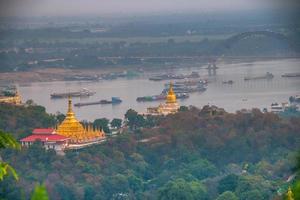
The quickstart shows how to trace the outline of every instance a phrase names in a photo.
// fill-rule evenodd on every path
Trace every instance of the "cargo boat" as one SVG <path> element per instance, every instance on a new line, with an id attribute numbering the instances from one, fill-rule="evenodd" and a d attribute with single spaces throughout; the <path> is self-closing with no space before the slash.
<path id="1" fill-rule="evenodd" d="M 149 80 L 156 81 L 169 80 L 173 80 L 189 78 L 198 78 L 201 76 L 196 72 L 192 72 L 192 73 L 188 75 L 184 75 L 180 74 L 181 75 L 169 74 L 165 74 L 153 76 L 149 78 Z"/>
<path id="2" fill-rule="evenodd" d="M 60 98 L 75 97 L 87 97 L 91 96 L 95 94 L 95 92 L 93 92 L 85 88 L 82 89 L 82 90 L 74 92 L 60 93 L 54 93 L 50 94 L 51 98 Z"/>
<path id="3" fill-rule="evenodd" d="M 199 79 L 192 79 L 192 80 L 176 81 L 173 85 L 173 87 L 191 86 L 202 85 L 207 85 L 208 83 L 208 81 L 207 80 Z M 166 83 L 165 86 L 165 87 L 169 87 L 170 85 L 170 83 Z"/>
<path id="4" fill-rule="evenodd" d="M 146 96 L 142 97 L 138 97 L 136 100 L 136 101 L 141 102 L 157 101 L 164 100 L 166 99 L 166 95 L 164 94 L 159 94 L 161 95 Z M 189 97 L 189 95 L 185 93 L 179 93 L 177 94 L 176 95 L 177 99 L 185 99 Z"/>
<path id="5" fill-rule="evenodd" d="M 226 84 L 230 84 L 230 85 L 234 83 L 234 81 L 232 80 L 227 80 L 229 81 L 224 81 L 221 83 Z"/>
<path id="6" fill-rule="evenodd" d="M 290 103 L 300 103 L 300 95 L 296 95 L 294 96 L 290 96 L 289 99 Z"/>
<path id="7" fill-rule="evenodd" d="M 119 104 L 123 101 L 118 97 L 112 97 L 112 99 L 110 100 L 102 100 L 93 102 L 79 103 L 74 104 L 74 106 L 78 107 L 91 105 L 106 104 Z"/>
<path id="8" fill-rule="evenodd" d="M 300 77 L 300 73 L 286 73 L 281 76 L 283 77 Z"/>
<path id="9" fill-rule="evenodd" d="M 274 75 L 272 73 L 268 72 L 266 74 L 262 76 L 250 77 L 245 77 L 244 79 L 245 81 L 250 80 L 254 80 L 265 79 L 269 79 L 267 80 L 274 78 Z"/>

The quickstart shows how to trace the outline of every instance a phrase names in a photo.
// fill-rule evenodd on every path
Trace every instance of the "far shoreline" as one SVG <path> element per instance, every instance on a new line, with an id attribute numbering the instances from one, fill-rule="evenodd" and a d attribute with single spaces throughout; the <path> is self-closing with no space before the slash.
<path id="1" fill-rule="evenodd" d="M 68 76 L 83 75 L 98 75 L 115 72 L 122 72 L 128 70 L 136 71 L 141 70 L 145 72 L 152 72 L 158 69 L 162 69 L 168 70 L 188 67 L 192 67 L 191 65 L 205 66 L 208 62 L 200 61 L 193 61 L 191 62 L 187 62 L 189 66 L 185 66 L 178 64 L 172 66 L 163 64 L 138 66 L 109 66 L 101 68 L 74 69 L 68 68 L 51 68 L 35 69 L 30 71 L 8 72 L 4 72 L 0 73 L 0 85 L 11 84 L 28 84 L 38 82 L 45 82 L 66 81 L 70 81 L 64 78 Z M 249 63 L 261 61 L 284 60 L 289 60 L 300 59 L 300 56 L 270 57 L 223 57 L 219 58 L 217 62 L 228 63 Z M 184 62 L 181 63 L 184 64 Z"/>

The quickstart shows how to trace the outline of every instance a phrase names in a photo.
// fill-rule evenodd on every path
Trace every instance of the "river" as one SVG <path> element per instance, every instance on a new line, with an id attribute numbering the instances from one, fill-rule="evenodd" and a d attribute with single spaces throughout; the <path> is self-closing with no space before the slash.
<path id="1" fill-rule="evenodd" d="M 76 91 L 85 88 L 96 92 L 96 94 L 88 98 L 73 98 L 73 103 L 82 102 L 97 101 L 103 99 L 109 99 L 113 96 L 120 97 L 123 101 L 120 105 L 94 105 L 74 108 L 78 119 L 91 121 L 95 119 L 105 117 L 109 119 L 118 118 L 123 118 L 126 111 L 131 108 L 139 112 L 145 112 L 148 106 L 156 106 L 161 102 L 145 102 L 141 103 L 136 101 L 137 97 L 142 96 L 159 94 L 167 81 L 161 81 L 157 82 L 148 80 L 150 75 L 164 73 L 189 74 L 193 71 L 198 72 L 202 78 L 208 79 L 210 82 L 206 91 L 202 93 L 192 93 L 188 99 L 178 101 L 180 105 L 201 107 L 208 104 L 224 108 L 229 112 L 233 112 L 244 108 L 248 109 L 256 107 L 260 109 L 269 108 L 271 103 L 278 102 L 287 102 L 289 97 L 293 95 L 300 94 L 300 77 L 296 78 L 284 78 L 280 76 L 285 73 L 300 73 L 300 59 L 284 59 L 280 60 L 231 63 L 218 63 L 218 69 L 214 72 L 209 73 L 205 66 L 196 66 L 181 68 L 177 68 L 166 70 L 161 70 L 151 73 L 145 73 L 137 78 L 129 79 L 104 80 L 97 82 L 79 82 L 75 81 L 57 82 L 37 82 L 26 85 L 19 84 L 19 89 L 24 101 L 31 99 L 36 103 L 45 107 L 48 113 L 54 113 L 58 112 L 65 113 L 67 109 L 67 99 L 51 99 L 50 94 L 56 92 Z M 271 80 L 256 80 L 244 81 L 244 76 L 253 76 L 265 74 L 267 72 L 271 72 L 275 77 Z M 228 80 L 233 80 L 234 84 L 230 85 L 221 83 Z"/>

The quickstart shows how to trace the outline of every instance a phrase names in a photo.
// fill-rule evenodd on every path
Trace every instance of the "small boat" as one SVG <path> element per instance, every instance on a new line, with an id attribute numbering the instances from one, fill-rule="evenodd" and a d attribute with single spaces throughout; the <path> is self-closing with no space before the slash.
<path id="1" fill-rule="evenodd" d="M 75 97 L 87 97 L 91 96 L 95 94 L 95 92 L 93 92 L 85 88 L 82 89 L 82 90 L 74 92 L 60 93 L 54 93 L 50 94 L 51 98 L 60 98 Z"/>
<path id="2" fill-rule="evenodd" d="M 290 96 L 289 99 L 290 103 L 300 103 L 300 95 L 296 95 L 294 96 Z"/>
<path id="3" fill-rule="evenodd" d="M 285 102 L 280 104 L 276 103 L 272 103 L 271 106 L 271 112 L 276 113 L 283 112 L 287 107 L 288 109 L 289 105 L 287 102 Z"/>
<path id="4" fill-rule="evenodd" d="M 250 80 L 254 80 L 265 79 L 269 79 L 267 80 L 274 78 L 274 75 L 272 73 L 268 72 L 266 74 L 262 76 L 250 77 L 245 77 L 244 79 L 245 81 Z"/>
<path id="5" fill-rule="evenodd" d="M 300 73 L 286 73 L 281 76 L 283 77 L 300 77 Z"/>
<path id="6" fill-rule="evenodd" d="M 229 81 L 224 81 L 221 83 L 226 84 L 233 84 L 235 82 L 232 80 L 227 80 Z"/>
<path id="7" fill-rule="evenodd" d="M 74 106 L 78 107 L 91 105 L 106 104 L 118 104 L 122 102 L 122 100 L 118 97 L 112 97 L 112 99 L 110 100 L 102 100 L 94 102 L 78 103 L 74 104 Z"/>
<path id="8" fill-rule="evenodd" d="M 186 78 L 199 78 L 200 76 L 198 72 L 192 72 L 191 74 L 186 76 Z"/>
<path id="9" fill-rule="evenodd" d="M 159 94 L 161 95 L 146 96 L 142 97 L 138 97 L 136 100 L 136 101 L 141 102 L 157 101 L 165 100 L 166 98 L 166 94 Z M 186 93 L 177 93 L 176 96 L 177 99 L 184 99 L 189 98 L 189 95 Z"/>

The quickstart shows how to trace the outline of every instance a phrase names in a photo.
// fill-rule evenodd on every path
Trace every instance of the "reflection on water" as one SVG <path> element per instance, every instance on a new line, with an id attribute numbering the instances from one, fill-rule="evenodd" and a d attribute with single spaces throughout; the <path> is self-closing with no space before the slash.
<path id="1" fill-rule="evenodd" d="M 193 71 L 199 72 L 202 78 L 210 80 L 207 91 L 203 93 L 192 93 L 189 98 L 179 102 L 182 105 L 193 105 L 199 107 L 207 104 L 214 105 L 225 108 L 228 112 L 234 112 L 239 109 L 256 107 L 261 109 L 269 106 L 273 102 L 287 102 L 290 95 L 300 94 L 300 78 L 282 78 L 281 75 L 287 73 L 300 72 L 300 59 L 285 59 L 287 60 L 264 61 L 249 63 L 230 64 L 220 63 L 216 72 L 209 72 L 209 70 L 200 67 L 173 69 L 172 72 L 180 74 L 189 74 Z M 60 112 L 65 113 L 67 106 L 67 99 L 50 99 L 50 94 L 56 92 L 76 91 L 82 88 L 87 88 L 97 93 L 89 98 L 74 98 L 73 103 L 92 101 L 98 101 L 102 99 L 109 99 L 113 96 L 119 97 L 124 101 L 120 104 L 116 105 L 92 105 L 74 109 L 77 115 L 80 120 L 93 120 L 97 118 L 105 117 L 110 119 L 115 118 L 123 118 L 126 111 L 130 108 L 140 112 L 145 112 L 147 107 L 152 106 L 156 106 L 160 102 L 136 102 L 136 98 L 140 96 L 159 94 L 162 90 L 166 81 L 157 82 L 148 80 L 148 73 L 139 78 L 130 80 L 122 79 L 108 81 L 90 82 L 53 82 L 33 83 L 30 85 L 20 85 L 19 89 L 25 101 L 32 98 L 38 104 L 45 106 L 48 112 L 53 113 Z M 267 72 L 271 72 L 275 77 L 271 80 L 260 80 L 244 81 L 244 76 L 252 76 L 265 74 Z M 232 79 L 235 83 L 231 85 L 221 83 Z"/>

